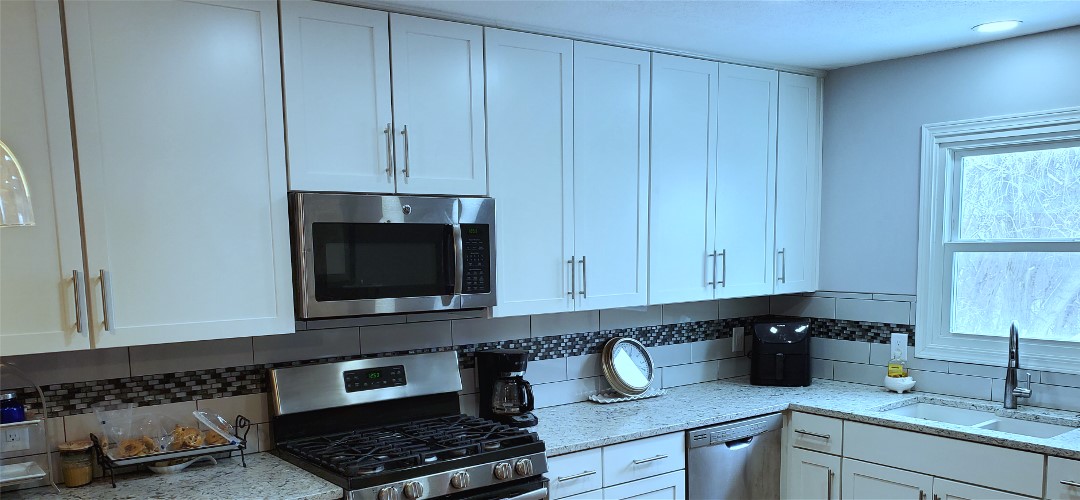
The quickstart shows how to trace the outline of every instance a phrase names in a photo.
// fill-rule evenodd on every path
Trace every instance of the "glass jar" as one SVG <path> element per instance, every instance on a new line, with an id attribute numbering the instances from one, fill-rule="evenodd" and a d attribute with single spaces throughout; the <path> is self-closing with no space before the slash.
<path id="1" fill-rule="evenodd" d="M 90 483 L 93 479 L 93 453 L 91 441 L 86 440 L 63 443 L 57 447 L 60 453 L 61 469 L 64 483 L 68 487 L 76 487 Z"/>
<path id="2" fill-rule="evenodd" d="M 25 421 L 25 410 L 21 402 L 14 391 L 0 393 L 0 423 L 12 423 Z"/>

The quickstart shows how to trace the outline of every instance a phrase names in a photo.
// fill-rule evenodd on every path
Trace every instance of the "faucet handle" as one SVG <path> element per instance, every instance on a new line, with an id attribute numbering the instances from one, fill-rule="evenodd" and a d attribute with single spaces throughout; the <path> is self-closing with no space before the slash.
<path id="1" fill-rule="evenodd" d="M 1027 387 L 1023 388 L 1017 387 L 1013 389 L 1013 395 L 1018 398 L 1030 398 L 1032 393 L 1031 386 L 1032 375 L 1029 371 L 1027 374 Z"/>

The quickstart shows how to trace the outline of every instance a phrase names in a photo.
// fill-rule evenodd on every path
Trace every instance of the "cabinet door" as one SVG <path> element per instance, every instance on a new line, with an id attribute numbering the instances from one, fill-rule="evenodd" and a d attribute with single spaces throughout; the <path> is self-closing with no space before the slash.
<path id="1" fill-rule="evenodd" d="M 85 226 L 86 256 L 93 276 L 91 296 L 104 299 L 96 303 L 91 318 L 97 348 L 293 332 L 288 225 L 276 2 L 270 1 L 219 2 L 135 2 L 66 2 L 67 32 Z"/>
<path id="2" fill-rule="evenodd" d="M 1023 496 L 975 486 L 939 478 L 933 478 L 933 500 L 1021 500 L 1031 498 Z"/>
<path id="3" fill-rule="evenodd" d="M 1080 500 L 1080 461 L 1048 456 L 1046 467 L 1045 499 Z"/>
<path id="4" fill-rule="evenodd" d="M 397 192 L 402 193 L 474 195 L 487 195 L 485 147 L 483 28 L 477 26 L 395 14 L 391 14 L 391 26 L 393 110 L 397 146 L 395 160 L 397 168 Z"/>
<path id="5" fill-rule="evenodd" d="M 281 3 L 281 38 L 287 129 L 290 189 L 312 191 L 394 192 L 394 171 L 391 163 L 393 138 L 390 87 L 390 57 L 387 13 L 328 3 L 300 0 Z"/>
<path id="6" fill-rule="evenodd" d="M 2 138 L 21 163 L 32 198 L 35 226 L 0 227 L 0 356 L 90 348 L 90 340 L 85 313 L 85 292 L 72 144 L 68 116 L 66 77 L 64 71 L 59 4 L 55 1 L 32 2 L 0 1 L 1 34 L 0 55 L 4 68 L 0 75 L 0 102 L 4 103 L 0 121 Z"/>
<path id="7" fill-rule="evenodd" d="M 716 197 L 716 250 L 719 254 L 720 280 L 717 298 L 728 298 L 772 294 L 774 275 L 773 259 L 776 170 L 776 139 L 777 71 L 720 63 Z"/>
<path id="8" fill-rule="evenodd" d="M 712 228 L 715 202 L 717 62 L 658 54 L 654 54 L 652 59 L 651 142 L 649 225 L 649 303 L 656 304 L 713 299 L 719 277 L 716 271 Z"/>
<path id="9" fill-rule="evenodd" d="M 787 470 L 783 472 L 784 478 L 784 486 L 783 497 L 793 499 L 840 499 L 840 482 L 841 458 L 816 452 L 795 448 L 789 448 L 788 460 L 786 464 Z"/>
<path id="10" fill-rule="evenodd" d="M 574 166 L 575 253 L 577 257 L 578 309 L 600 309 L 643 305 L 647 303 L 648 220 L 650 57 L 648 52 L 580 42 L 574 42 Z"/>
<path id="11" fill-rule="evenodd" d="M 817 281 L 820 201 L 820 151 L 818 81 L 813 77 L 780 72 L 778 98 L 777 155 L 775 245 L 776 293 L 806 292 L 817 290 Z"/>
<path id="12" fill-rule="evenodd" d="M 685 491 L 686 483 L 685 470 L 681 470 L 634 481 L 611 487 L 605 487 L 602 491 L 604 500 L 628 500 L 632 499 L 665 500 L 682 500 L 686 498 Z"/>
<path id="13" fill-rule="evenodd" d="M 930 476 L 844 458 L 842 465 L 842 497 L 852 499 L 905 500 L 925 500 L 927 495 L 932 491 L 934 478 Z"/>
<path id="14" fill-rule="evenodd" d="M 487 90 L 489 175 L 491 194 L 497 201 L 496 220 L 498 305 L 493 309 L 496 316 L 550 313 L 573 310 L 575 302 L 571 279 L 573 252 L 573 42 L 569 40 L 488 28 L 485 33 Z"/>

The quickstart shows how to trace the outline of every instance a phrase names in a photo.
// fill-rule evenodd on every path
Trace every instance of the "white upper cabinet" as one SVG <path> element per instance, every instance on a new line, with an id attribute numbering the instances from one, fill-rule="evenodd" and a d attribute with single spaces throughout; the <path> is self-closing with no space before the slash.
<path id="1" fill-rule="evenodd" d="M 391 30 L 394 122 L 396 133 L 397 192 L 404 193 L 483 195 L 487 193 L 487 179 L 485 151 L 484 78 L 483 29 L 478 26 L 395 14 L 391 14 Z"/>
<path id="2" fill-rule="evenodd" d="M 775 249 L 776 294 L 813 291 L 817 288 L 820 211 L 820 115 L 817 78 L 780 72 L 778 102 Z"/>
<path id="3" fill-rule="evenodd" d="M 713 299 L 720 276 L 714 265 L 718 262 L 714 248 L 714 220 L 716 193 L 717 62 L 654 53 L 652 60 L 651 141 L 651 181 L 649 225 L 649 303 L 658 304 Z"/>
<path id="4" fill-rule="evenodd" d="M 777 82 L 777 71 L 720 63 L 719 83 L 717 167 L 716 184 L 716 238 L 715 249 L 720 270 L 716 298 L 727 298 L 772 294 L 773 288 L 774 206 L 775 202 Z"/>
<path id="5" fill-rule="evenodd" d="M 504 316 L 561 312 L 575 309 L 575 296 L 571 279 L 574 246 L 573 221 L 573 42 L 569 40 L 488 28 L 485 32 L 488 124 L 488 148 L 490 192 L 497 201 L 496 219 L 498 304 L 493 315 Z"/>
<path id="6" fill-rule="evenodd" d="M 578 264 L 577 275 L 578 309 L 597 309 L 643 305 L 647 303 L 650 59 L 649 52 L 581 42 L 574 43 L 574 175 L 575 253 Z"/>
<path id="7" fill-rule="evenodd" d="M 100 297 L 90 315 L 96 348 L 283 333 L 294 331 L 276 2 L 270 1 L 220 2 L 126 2 L 68 1 L 66 13 L 73 108 L 76 129 L 86 248 L 93 296 Z"/>
<path id="8" fill-rule="evenodd" d="M 281 2 L 281 40 L 291 189 L 309 191 L 394 192 L 395 180 L 392 158 L 393 127 L 391 106 L 389 17 L 387 13 L 328 3 L 309 1 Z"/>
<path id="9" fill-rule="evenodd" d="M 1 137 L 20 161 L 30 189 L 36 226 L 0 228 L 0 356 L 90 348 L 90 341 L 85 308 L 86 302 L 72 144 L 69 125 L 59 6 L 57 1 L 27 2 L 0 2 L 0 58 L 4 65 L 0 78 L 0 101 L 4 105 L 0 118 Z"/>

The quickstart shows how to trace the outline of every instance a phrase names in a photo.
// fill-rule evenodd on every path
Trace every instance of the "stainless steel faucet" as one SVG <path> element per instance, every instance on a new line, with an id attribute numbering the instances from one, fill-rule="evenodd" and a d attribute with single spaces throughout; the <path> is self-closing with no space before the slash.
<path id="1" fill-rule="evenodd" d="M 1013 323 L 1010 330 L 1008 353 L 1008 361 L 1005 382 L 1004 408 L 1009 409 L 1017 409 L 1017 398 L 1030 398 L 1032 393 L 1031 388 L 1031 373 L 1028 373 L 1028 388 L 1022 388 L 1018 387 L 1017 376 L 1017 371 L 1020 367 L 1019 358 L 1019 334 L 1017 326 Z"/>

